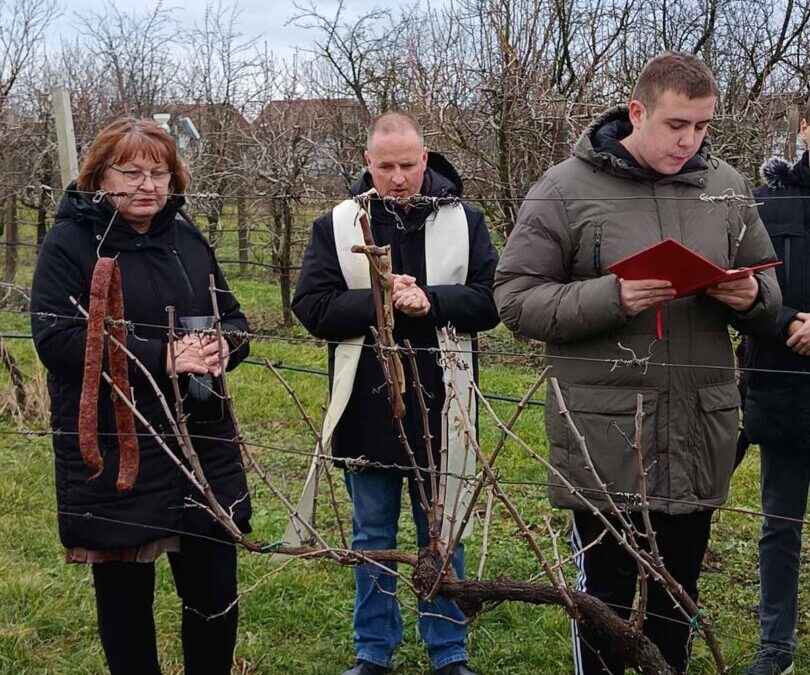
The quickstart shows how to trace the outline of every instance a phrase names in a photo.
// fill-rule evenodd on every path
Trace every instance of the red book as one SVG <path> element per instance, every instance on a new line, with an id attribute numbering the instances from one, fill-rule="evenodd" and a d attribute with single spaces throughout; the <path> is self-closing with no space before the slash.
<path id="1" fill-rule="evenodd" d="M 781 265 L 780 261 L 744 268 L 726 270 L 716 265 L 674 239 L 669 238 L 612 264 L 606 269 L 622 279 L 631 280 L 669 280 L 676 291 L 676 297 L 681 297 L 696 293 L 724 281 L 730 281 L 748 276 L 752 272 L 771 268 Z M 659 340 L 663 340 L 662 306 L 659 304 L 656 311 L 656 332 Z"/>
<path id="2" fill-rule="evenodd" d="M 725 270 L 674 239 L 669 238 L 612 264 L 606 269 L 620 278 L 628 280 L 643 280 L 650 279 L 670 281 L 677 293 L 676 297 L 683 297 L 703 290 L 720 282 L 743 278 L 750 273 L 775 267 L 782 263 L 778 261 L 750 267 L 731 270 Z"/>

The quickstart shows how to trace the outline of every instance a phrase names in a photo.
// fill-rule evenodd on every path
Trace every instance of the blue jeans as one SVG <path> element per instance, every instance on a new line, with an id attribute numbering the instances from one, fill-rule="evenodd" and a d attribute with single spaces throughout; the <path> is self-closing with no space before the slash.
<path id="1" fill-rule="evenodd" d="M 356 588 L 354 611 L 354 639 L 357 658 L 385 667 L 391 667 L 393 652 L 402 639 L 402 623 L 396 595 L 397 578 L 376 565 L 364 564 L 354 568 Z M 393 471 L 365 471 L 359 473 L 346 471 L 345 478 L 349 494 L 353 504 L 353 527 L 352 550 L 379 550 L 396 548 L 402 489 L 402 475 Z M 429 657 L 434 670 L 452 663 L 467 661 L 465 617 L 453 601 L 438 596 L 431 602 L 418 601 L 420 636 L 427 646 Z M 408 487 L 419 547 L 425 547 L 428 542 L 428 521 L 421 505 L 416 481 L 408 477 Z M 464 578 L 464 555 L 462 543 L 454 554 L 452 561 L 457 577 Z M 386 567 L 396 571 L 396 563 L 385 563 Z"/>
<path id="2" fill-rule="evenodd" d="M 760 623 L 762 647 L 794 653 L 797 643 L 796 633 L 802 523 L 765 517 L 759 544 L 760 568 Z M 806 512 L 810 474 L 810 451 L 794 447 L 762 446 L 761 451 L 761 485 L 763 513 L 803 520 Z"/>

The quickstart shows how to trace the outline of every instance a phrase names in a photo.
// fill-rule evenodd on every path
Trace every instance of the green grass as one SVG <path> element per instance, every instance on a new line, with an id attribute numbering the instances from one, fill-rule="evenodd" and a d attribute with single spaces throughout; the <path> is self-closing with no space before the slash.
<path id="1" fill-rule="evenodd" d="M 49 437 L 2 434 L 0 442 L 0 673 L 66 675 L 104 673 L 104 663 L 95 629 L 95 612 L 90 573 L 86 567 L 64 564 L 56 532 L 52 461 Z M 321 674 L 339 673 L 352 660 L 351 621 L 353 593 L 352 571 L 326 562 L 294 562 L 272 575 L 268 557 L 240 551 L 240 589 L 259 585 L 242 600 L 237 659 L 240 673 L 266 674 L 285 673 Z M 703 606 L 713 621 L 729 663 L 745 661 L 757 647 L 757 554 L 758 518 L 724 512 L 717 515 L 701 585 Z M 560 608 L 507 603 L 485 614 L 470 627 L 471 661 L 482 674 L 571 673 L 568 619 Z M 266 369 L 244 364 L 231 375 L 238 413 L 249 442 L 304 452 L 310 451 L 314 441 L 286 392 Z M 485 577 L 524 579 L 538 573 L 538 565 L 502 508 L 496 508 Z M 164 673 L 182 673 L 179 637 L 179 605 L 165 559 L 158 563 L 158 587 L 155 608 Z M 277 288 L 260 272 L 238 279 L 229 269 L 233 287 L 257 330 L 279 333 L 280 302 Z M 520 397 L 535 377 L 536 364 L 513 357 L 490 357 L 482 359 L 481 389 Z M 550 513 L 558 530 L 567 528 L 567 513 L 550 509 L 542 486 L 508 485 L 505 490 L 548 548 L 543 531 L 543 516 Z M 253 343 L 252 358 L 325 368 L 327 355 L 323 346 L 267 340 Z M 308 466 L 308 457 L 257 447 L 260 463 L 270 468 L 274 483 L 296 498 Z M 278 502 L 253 477 L 255 537 L 275 542 L 283 531 L 287 516 Z M 415 613 L 404 607 L 405 636 L 396 658 L 399 673 L 429 673 L 429 663 L 417 635 Z M 758 453 L 752 450 L 734 479 L 730 505 L 758 509 Z M 543 482 L 545 472 L 511 443 L 497 464 L 503 479 Z M 325 377 L 284 371 L 312 417 L 319 421 L 326 394 Z M 546 453 L 541 407 L 531 407 L 524 414 L 515 431 L 539 452 Z M 13 341 L 8 344 L 26 374 L 32 392 L 39 367 L 28 341 Z M 528 345 L 514 342 L 502 327 L 485 337 L 484 344 L 497 349 L 527 351 Z M 705 646 L 697 641 L 691 673 L 715 672 Z M 27 331 L 28 317 L 0 312 L 0 331 Z M 481 525 L 468 543 L 467 571 L 475 574 L 481 549 Z M 14 416 L 7 404 L 0 422 L 0 432 L 17 431 L 31 424 Z M 499 434 L 492 423 L 482 417 L 481 444 L 490 451 Z M 348 528 L 350 509 L 340 475 L 335 474 L 341 517 Z M 403 508 L 401 547 L 413 551 L 413 527 Z M 336 524 L 322 501 L 323 529 L 330 541 L 338 543 Z M 8 404 L 10 386 L 4 369 L 0 374 L 0 400 Z M 810 625 L 810 604 L 801 613 L 800 634 Z M 509 402 L 495 403 L 498 414 L 507 417 L 514 408 Z M 798 673 L 810 665 L 810 659 L 802 650 L 797 658 Z M 400 595 L 403 606 L 414 607 L 415 600 L 404 590 Z M 285 334 L 305 336 L 299 325 Z M 20 282 L 25 283 L 30 270 L 22 268 Z"/>

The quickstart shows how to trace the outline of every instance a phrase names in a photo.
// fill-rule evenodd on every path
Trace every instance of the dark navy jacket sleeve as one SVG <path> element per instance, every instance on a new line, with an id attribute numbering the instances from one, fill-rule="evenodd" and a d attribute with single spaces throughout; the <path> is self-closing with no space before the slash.
<path id="1" fill-rule="evenodd" d="M 493 279 L 498 260 L 497 253 L 490 239 L 483 215 L 480 211 L 465 207 L 470 233 L 469 265 L 466 283 L 462 284 L 429 286 L 425 288 L 431 303 L 430 315 L 437 328 L 451 325 L 459 331 L 467 333 L 474 333 L 492 328 L 499 323 L 499 319 L 493 296 Z"/>
<path id="2" fill-rule="evenodd" d="M 774 225 L 784 227 L 784 224 L 797 221 L 796 205 L 790 200 L 783 200 L 773 199 L 774 195 L 780 194 L 765 186 L 761 186 L 753 191 L 754 198 L 759 202 L 758 211 L 762 221 L 772 241 L 774 236 Z M 795 318 L 799 310 L 786 304 L 787 296 L 796 297 L 797 287 L 789 288 L 783 287 L 784 269 L 776 271 L 782 292 L 783 302 L 776 320 L 765 329 L 758 332 L 757 337 L 778 344 L 780 350 L 788 338 L 787 328 Z M 793 261 L 782 259 L 783 264 L 789 266 Z"/>
<path id="3" fill-rule="evenodd" d="M 329 340 L 340 340 L 365 335 L 371 325 L 376 324 L 372 291 L 368 289 L 349 290 L 346 284 L 337 257 L 332 224 L 332 215 L 327 214 L 315 222 L 309 243 L 306 249 L 292 304 L 293 311 L 307 330 L 316 337 Z"/>
<path id="4" fill-rule="evenodd" d="M 773 337 L 786 341 L 788 338 L 788 328 L 790 324 L 796 317 L 799 311 L 795 308 L 789 307 L 783 304 L 780 310 L 776 325 L 776 333 Z"/>
<path id="5" fill-rule="evenodd" d="M 788 338 L 788 328 L 790 324 L 796 317 L 799 311 L 794 308 L 782 305 L 776 321 L 769 325 L 768 329 L 756 333 L 757 337 L 781 348 L 784 346 Z"/>

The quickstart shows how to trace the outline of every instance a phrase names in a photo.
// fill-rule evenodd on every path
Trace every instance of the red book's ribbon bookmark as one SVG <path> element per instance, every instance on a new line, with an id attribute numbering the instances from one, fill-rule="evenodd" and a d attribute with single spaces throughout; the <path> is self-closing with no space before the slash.
<path id="1" fill-rule="evenodd" d="M 664 340 L 663 327 L 663 320 L 662 313 L 663 303 L 657 305 L 656 312 L 656 332 L 657 338 L 660 342 Z"/>

